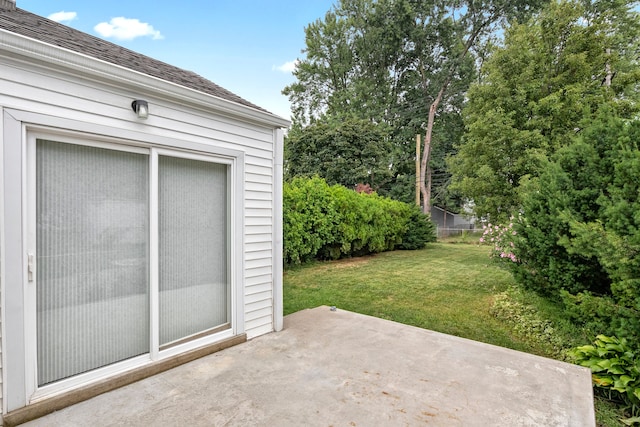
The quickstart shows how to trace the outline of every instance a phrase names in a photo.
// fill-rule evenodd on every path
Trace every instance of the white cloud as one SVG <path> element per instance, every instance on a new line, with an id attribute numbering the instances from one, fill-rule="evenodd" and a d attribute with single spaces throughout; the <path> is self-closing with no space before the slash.
<path id="1" fill-rule="evenodd" d="M 153 39 L 162 39 L 163 37 L 160 32 L 154 29 L 150 24 L 141 22 L 137 19 L 133 19 L 121 17 L 115 17 L 110 20 L 110 22 L 102 22 L 96 25 L 94 29 L 97 33 L 106 38 L 114 38 L 118 40 L 131 40 L 140 37 L 149 36 Z"/>
<path id="2" fill-rule="evenodd" d="M 77 17 L 77 13 L 75 12 L 71 12 L 62 11 L 54 13 L 53 13 L 48 16 L 48 19 L 52 20 L 56 22 L 69 22 L 76 19 Z"/>
<path id="3" fill-rule="evenodd" d="M 298 64 L 298 60 L 292 60 L 294 61 L 289 61 L 279 66 L 274 66 L 273 69 L 276 70 L 287 73 L 291 73 L 296 70 L 295 69 L 297 64 Z"/>

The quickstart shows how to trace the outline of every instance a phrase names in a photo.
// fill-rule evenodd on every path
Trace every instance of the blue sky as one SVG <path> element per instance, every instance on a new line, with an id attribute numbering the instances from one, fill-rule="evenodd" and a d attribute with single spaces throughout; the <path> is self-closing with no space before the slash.
<path id="1" fill-rule="evenodd" d="M 289 118 L 290 106 L 287 98 L 281 94 L 282 88 L 294 81 L 289 67 L 296 59 L 303 56 L 304 42 L 304 27 L 324 15 L 332 6 L 335 0 L 133 0 L 127 1 L 17 0 L 18 7 L 41 16 L 49 17 L 74 28 L 105 39 L 154 58 L 197 73 L 223 87 L 279 116 Z"/>

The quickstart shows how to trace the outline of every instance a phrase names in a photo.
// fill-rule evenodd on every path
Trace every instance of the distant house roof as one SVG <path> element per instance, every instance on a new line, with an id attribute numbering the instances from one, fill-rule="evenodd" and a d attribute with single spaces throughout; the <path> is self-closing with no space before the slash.
<path id="1" fill-rule="evenodd" d="M 0 0 L 0 28 L 21 35 L 92 57 L 192 89 L 265 112 L 266 110 L 240 97 L 195 73 L 165 63 L 64 25 L 21 9 L 16 7 L 14 2 L 7 0 Z"/>

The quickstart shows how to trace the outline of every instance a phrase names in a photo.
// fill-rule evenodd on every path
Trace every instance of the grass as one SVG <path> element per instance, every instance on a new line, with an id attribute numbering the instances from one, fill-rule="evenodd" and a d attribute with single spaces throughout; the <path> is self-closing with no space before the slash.
<path id="1" fill-rule="evenodd" d="M 560 340 L 567 348 L 588 343 L 587 338 L 562 317 L 562 310 L 551 302 L 521 290 L 514 292 L 514 281 L 509 272 L 500 268 L 489 259 L 489 248 L 470 244 L 435 243 L 420 251 L 404 251 L 386 252 L 372 256 L 309 264 L 287 268 L 284 277 L 284 313 L 288 314 L 304 309 L 325 305 L 394 321 L 504 347 L 549 357 L 559 357 L 557 350 L 546 341 L 548 337 L 538 337 L 522 332 L 522 322 L 526 323 L 531 315 L 540 317 L 554 325 L 554 341 Z M 602 426 L 619 426 L 622 413 L 607 402 L 595 399 L 597 422 Z M 509 300 L 499 316 L 495 316 L 494 301 L 499 297 L 504 307 L 505 294 Z M 518 313 L 526 307 L 525 317 Z"/>
<path id="2" fill-rule="evenodd" d="M 514 283 L 509 273 L 493 265 L 488 257 L 487 248 L 468 245 L 433 244 L 421 251 L 399 251 L 382 253 L 373 256 L 312 264 L 289 269 L 285 272 L 284 307 L 285 314 L 321 305 L 336 306 L 343 309 L 523 351 L 532 350 L 526 344 L 518 341 L 511 332 L 511 327 L 498 320 L 489 313 L 495 294 L 505 290 Z"/>
<path id="3" fill-rule="evenodd" d="M 473 244 L 477 244 L 479 239 L 483 234 L 483 230 L 482 229 L 478 230 L 460 230 L 459 233 L 450 235 L 445 237 L 438 238 L 438 241 L 444 243 L 456 243 Z"/>

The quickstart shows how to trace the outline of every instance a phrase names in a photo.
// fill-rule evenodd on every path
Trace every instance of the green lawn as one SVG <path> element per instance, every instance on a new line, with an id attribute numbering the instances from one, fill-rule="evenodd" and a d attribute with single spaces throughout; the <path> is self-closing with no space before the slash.
<path id="1" fill-rule="evenodd" d="M 307 264 L 286 269 L 284 276 L 284 315 L 304 309 L 325 305 L 386 319 L 496 345 L 549 357 L 558 356 L 545 341 L 519 331 L 516 323 L 523 324 L 522 317 L 498 318 L 490 312 L 497 294 L 502 294 L 515 284 L 510 274 L 489 259 L 489 247 L 470 244 L 435 243 L 420 251 L 393 251 L 366 257 Z M 563 318 L 561 308 L 530 293 L 520 291 L 515 293 L 516 306 L 524 304 L 535 317 L 553 322 L 555 334 L 564 347 L 587 344 L 586 338 Z M 595 400 L 599 425 L 619 425 L 616 420 L 621 414 L 605 402 Z"/>
<path id="2" fill-rule="evenodd" d="M 437 243 L 419 251 L 403 251 L 387 252 L 367 257 L 318 263 L 286 269 L 284 279 L 284 310 L 286 314 L 321 305 L 326 305 L 484 342 L 524 351 L 536 351 L 513 335 L 511 326 L 495 318 L 489 311 L 496 293 L 506 290 L 513 282 L 510 273 L 497 267 L 488 257 L 488 248 L 469 245 Z"/>

